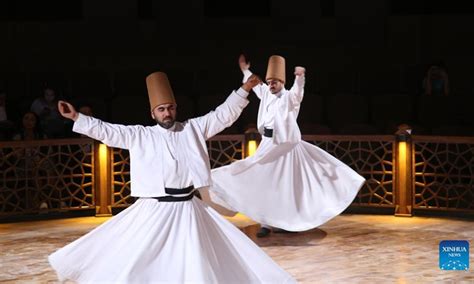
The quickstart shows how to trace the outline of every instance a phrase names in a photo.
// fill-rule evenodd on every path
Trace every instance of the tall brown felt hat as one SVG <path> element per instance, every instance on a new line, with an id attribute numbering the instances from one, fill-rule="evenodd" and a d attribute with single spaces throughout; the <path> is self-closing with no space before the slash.
<path id="1" fill-rule="evenodd" d="M 277 79 L 285 83 L 286 79 L 285 72 L 285 58 L 281 56 L 277 55 L 273 55 L 269 58 L 266 76 L 266 80 L 273 79 Z"/>
<path id="2" fill-rule="evenodd" d="M 168 78 L 166 74 L 162 72 L 154 72 L 146 77 L 146 83 L 149 97 L 150 105 L 151 110 L 160 105 L 165 104 L 176 104 L 175 98 L 170 84 Z"/>

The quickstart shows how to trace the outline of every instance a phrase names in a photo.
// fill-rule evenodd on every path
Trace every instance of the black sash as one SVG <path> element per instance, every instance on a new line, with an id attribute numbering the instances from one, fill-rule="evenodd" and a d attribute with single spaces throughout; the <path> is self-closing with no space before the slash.
<path id="1" fill-rule="evenodd" d="M 272 136 L 273 138 L 273 129 L 264 128 L 264 132 L 263 136 L 271 138 Z"/>
<path id="2" fill-rule="evenodd" d="M 194 186 L 192 185 L 188 187 L 183 189 L 169 188 L 165 188 L 165 193 L 170 194 L 172 195 L 170 196 L 154 197 L 152 198 L 156 199 L 161 202 L 180 202 L 189 200 L 193 198 L 196 193 L 197 192 L 192 190 L 194 190 Z M 185 196 L 171 196 L 174 194 L 189 194 Z"/>

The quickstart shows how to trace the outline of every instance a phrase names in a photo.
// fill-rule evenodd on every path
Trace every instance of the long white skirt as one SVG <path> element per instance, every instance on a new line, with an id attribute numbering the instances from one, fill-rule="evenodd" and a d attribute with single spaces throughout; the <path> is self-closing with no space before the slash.
<path id="1" fill-rule="evenodd" d="M 182 202 L 159 202 L 154 199 L 140 198 L 131 206 L 92 231 L 50 255 L 49 262 L 56 271 L 60 279 L 70 279 L 82 283 L 295 283 L 294 279 L 274 262 L 270 257 L 237 228 L 197 198 Z"/>
<path id="2" fill-rule="evenodd" d="M 285 144 L 275 145 L 270 138 L 263 138 L 255 154 L 247 158 L 219 168 L 212 170 L 213 185 L 209 188 L 211 201 L 225 207 L 230 210 L 240 212 L 257 222 L 290 231 L 302 231 L 314 228 L 328 221 L 343 212 L 351 203 L 366 180 L 351 168 L 322 149 L 304 141 L 294 144 Z"/>

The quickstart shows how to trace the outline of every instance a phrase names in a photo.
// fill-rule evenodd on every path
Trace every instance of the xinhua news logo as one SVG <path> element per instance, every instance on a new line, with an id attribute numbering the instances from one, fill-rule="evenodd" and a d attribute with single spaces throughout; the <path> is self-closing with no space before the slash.
<path id="1" fill-rule="evenodd" d="M 443 270 L 456 270 L 467 271 L 469 268 L 469 242 L 465 240 L 442 240 L 439 245 L 439 268 Z"/>

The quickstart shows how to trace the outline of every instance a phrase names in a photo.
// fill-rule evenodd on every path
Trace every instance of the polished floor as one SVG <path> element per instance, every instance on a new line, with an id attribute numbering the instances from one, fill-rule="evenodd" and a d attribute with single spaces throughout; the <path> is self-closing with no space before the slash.
<path id="1" fill-rule="evenodd" d="M 254 235 L 259 226 L 244 216 L 239 215 L 228 219 L 245 232 L 278 263 L 301 283 L 474 283 L 474 249 L 471 248 L 470 267 L 469 271 L 443 271 L 438 268 L 438 243 L 443 240 L 468 240 L 472 246 L 474 242 L 474 220 L 426 217 L 400 217 L 377 215 L 341 215 L 316 229 L 299 233 L 274 233 L 269 237 L 257 240 Z M 57 220 L 0 224 L 0 283 L 58 283 L 55 274 L 49 266 L 47 260 L 47 255 L 84 234 L 109 218 L 82 217 Z"/>

